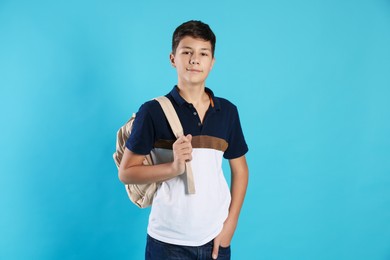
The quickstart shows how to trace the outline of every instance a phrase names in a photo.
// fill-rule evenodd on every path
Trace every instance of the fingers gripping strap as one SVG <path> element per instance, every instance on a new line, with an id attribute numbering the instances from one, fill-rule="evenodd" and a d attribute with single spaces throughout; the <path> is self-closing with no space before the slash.
<path id="1" fill-rule="evenodd" d="M 176 138 L 178 138 L 184 134 L 182 126 L 175 110 L 171 102 L 167 97 L 163 96 L 160 97 L 155 98 L 155 100 L 157 100 L 161 106 L 167 119 L 174 134 Z M 195 194 L 194 176 L 193 175 L 192 168 L 190 162 L 186 162 L 186 172 L 187 186 L 187 190 L 188 194 Z"/>

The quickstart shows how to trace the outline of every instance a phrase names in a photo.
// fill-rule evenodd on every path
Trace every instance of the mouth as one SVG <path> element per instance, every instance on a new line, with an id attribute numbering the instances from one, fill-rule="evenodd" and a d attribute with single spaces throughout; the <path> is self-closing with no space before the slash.
<path id="1" fill-rule="evenodd" d="M 192 72 L 201 73 L 202 71 L 202 70 L 191 68 L 186 68 L 187 71 Z"/>

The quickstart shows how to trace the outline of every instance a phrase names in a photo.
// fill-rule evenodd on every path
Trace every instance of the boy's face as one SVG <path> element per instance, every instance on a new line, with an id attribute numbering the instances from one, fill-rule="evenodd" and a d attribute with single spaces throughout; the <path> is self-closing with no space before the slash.
<path id="1" fill-rule="evenodd" d="M 211 43 L 202 39 L 198 39 L 187 36 L 180 41 L 175 53 L 172 53 L 170 56 L 171 64 L 176 68 L 178 75 L 178 83 L 181 84 L 191 85 L 204 84 L 205 81 L 214 64 L 214 57 L 212 56 Z"/>

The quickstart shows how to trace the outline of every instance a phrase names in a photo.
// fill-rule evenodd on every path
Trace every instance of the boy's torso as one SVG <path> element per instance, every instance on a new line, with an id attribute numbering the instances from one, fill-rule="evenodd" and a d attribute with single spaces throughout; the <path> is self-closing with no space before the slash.
<path id="1" fill-rule="evenodd" d="M 206 243 L 214 238 L 221 230 L 228 213 L 230 202 L 230 192 L 222 171 L 222 157 L 228 158 L 240 153 L 245 153 L 245 141 L 240 145 L 233 144 L 233 148 L 240 147 L 239 151 L 229 151 L 229 143 L 231 139 L 231 133 L 234 129 L 237 114 L 235 106 L 225 100 L 214 97 L 211 91 L 207 89 L 211 94 L 212 102 L 205 116 L 202 124 L 194 107 L 188 103 L 178 94 L 177 90 L 173 89 L 167 96 L 171 101 L 178 115 L 183 127 L 184 133 L 193 135 L 192 145 L 193 149 L 193 159 L 191 163 L 194 175 L 196 194 L 190 195 L 185 193 L 185 174 L 167 181 L 162 184 L 155 195 L 149 220 L 148 232 L 152 237 L 167 243 L 194 246 L 198 246 Z M 144 144 L 138 144 L 130 138 L 128 148 L 138 154 L 148 154 L 152 148 L 156 151 L 161 150 L 171 149 L 175 138 L 159 105 L 154 100 L 144 104 L 137 115 L 140 122 L 134 122 L 135 132 L 144 133 L 148 128 L 149 134 L 143 134 L 144 139 L 148 137 L 152 140 L 144 140 Z M 138 134 L 139 139 L 142 134 Z"/>

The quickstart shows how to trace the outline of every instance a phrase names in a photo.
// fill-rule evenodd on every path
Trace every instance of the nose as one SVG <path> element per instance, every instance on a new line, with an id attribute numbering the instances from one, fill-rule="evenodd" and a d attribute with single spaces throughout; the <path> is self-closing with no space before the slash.
<path id="1" fill-rule="evenodd" d="M 199 60 L 197 55 L 196 54 L 192 54 L 194 55 L 191 55 L 190 62 L 191 65 L 199 64 Z"/>

